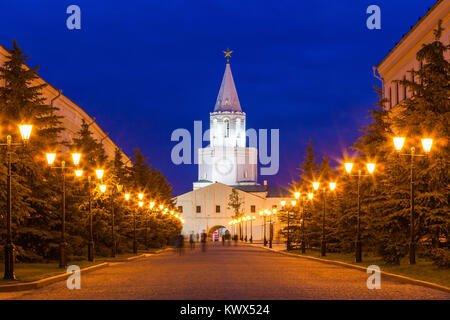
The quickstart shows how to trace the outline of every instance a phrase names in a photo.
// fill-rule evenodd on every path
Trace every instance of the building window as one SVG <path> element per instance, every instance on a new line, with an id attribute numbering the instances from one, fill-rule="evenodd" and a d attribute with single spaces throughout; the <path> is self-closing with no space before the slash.
<path id="1" fill-rule="evenodd" d="M 272 209 L 277 209 L 277 205 L 272 205 Z"/>
<path id="2" fill-rule="evenodd" d="M 396 86 L 396 105 L 399 104 L 399 85 L 397 81 Z"/>
<path id="3" fill-rule="evenodd" d="M 183 206 L 178 206 L 178 212 L 183 213 Z"/>
<path id="4" fill-rule="evenodd" d="M 216 213 L 220 213 L 220 205 L 216 205 Z"/>
<path id="5" fill-rule="evenodd" d="M 389 91 L 389 108 L 392 108 L 392 89 L 390 86 Z"/>
<path id="6" fill-rule="evenodd" d="M 201 213 L 201 206 L 196 206 L 196 213 Z"/>
<path id="7" fill-rule="evenodd" d="M 255 205 L 251 205 L 250 209 L 251 213 L 255 213 L 256 211 L 256 206 Z"/>
<path id="8" fill-rule="evenodd" d="M 224 122 L 225 130 L 225 137 L 229 137 L 230 129 L 230 123 L 228 119 L 227 118 Z"/>

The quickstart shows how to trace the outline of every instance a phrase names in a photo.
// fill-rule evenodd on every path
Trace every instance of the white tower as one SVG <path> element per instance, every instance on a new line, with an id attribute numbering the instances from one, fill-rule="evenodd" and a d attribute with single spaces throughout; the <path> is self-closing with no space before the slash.
<path id="1" fill-rule="evenodd" d="M 229 61 L 227 60 L 225 71 L 215 106 L 214 112 L 210 113 L 210 145 L 206 148 L 202 148 L 198 150 L 199 162 L 198 181 L 194 183 L 194 190 L 208 185 L 212 183 L 219 182 L 229 185 L 253 185 L 257 184 L 257 148 L 246 148 L 246 126 L 245 122 L 246 116 L 242 111 L 232 75 Z M 227 51 L 225 56 L 229 57 L 231 52 Z"/>

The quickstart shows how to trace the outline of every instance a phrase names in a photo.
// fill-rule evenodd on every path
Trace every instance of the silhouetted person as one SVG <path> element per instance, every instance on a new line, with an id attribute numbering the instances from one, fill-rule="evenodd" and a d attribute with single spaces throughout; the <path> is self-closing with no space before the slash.
<path id="1" fill-rule="evenodd" d="M 204 231 L 201 235 L 201 239 L 202 251 L 205 252 L 206 250 L 206 245 L 207 235 Z"/>
<path id="2" fill-rule="evenodd" d="M 223 234 L 222 237 L 222 245 L 225 246 L 225 234 Z"/>
<path id="3" fill-rule="evenodd" d="M 176 245 L 178 253 L 181 256 L 183 254 L 184 248 L 184 238 L 181 234 L 176 237 Z"/>
<path id="4" fill-rule="evenodd" d="M 195 234 L 191 233 L 189 239 L 190 246 L 191 250 L 195 249 L 194 235 Z"/>

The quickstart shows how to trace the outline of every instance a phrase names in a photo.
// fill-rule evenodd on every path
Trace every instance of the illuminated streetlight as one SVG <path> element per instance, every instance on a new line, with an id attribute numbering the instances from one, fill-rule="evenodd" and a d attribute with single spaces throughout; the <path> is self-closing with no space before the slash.
<path id="1" fill-rule="evenodd" d="M 54 153 L 47 153 L 46 156 L 48 164 L 51 165 L 54 163 L 56 156 L 56 154 Z"/>
<path id="2" fill-rule="evenodd" d="M 127 201 L 131 200 L 130 199 L 130 193 L 125 193 L 125 195 L 124 196 Z"/>
<path id="3" fill-rule="evenodd" d="M 347 173 L 351 173 L 352 169 L 354 164 L 349 162 L 348 162 L 344 164 L 345 168 L 347 172 Z"/>
<path id="4" fill-rule="evenodd" d="M 373 173 L 375 169 L 376 164 L 374 163 L 367 163 L 366 165 L 367 169 L 370 174 L 374 174 Z"/>
<path id="5" fill-rule="evenodd" d="M 297 199 L 298 200 L 300 196 L 300 192 L 295 192 L 294 195 L 295 199 Z"/>
<path id="6" fill-rule="evenodd" d="M 334 191 L 336 187 L 336 183 L 334 182 L 330 182 L 329 185 L 330 190 L 333 191 Z"/>
<path id="7" fill-rule="evenodd" d="M 409 256 L 410 264 L 416 264 L 416 255 L 415 251 L 416 241 L 414 221 L 414 157 L 426 156 L 430 151 L 433 143 L 433 139 L 429 138 L 422 138 L 422 146 L 424 151 L 426 155 L 416 154 L 415 147 L 411 147 L 410 154 L 400 154 L 403 156 L 409 156 L 410 158 L 410 214 L 410 233 Z M 397 137 L 393 138 L 396 151 L 400 152 L 402 148 L 405 141 L 405 137 Z"/>
<path id="8" fill-rule="evenodd" d="M 83 170 L 75 170 L 75 176 L 77 177 L 81 177 L 83 174 Z"/>
<path id="9" fill-rule="evenodd" d="M 6 190 L 6 205 L 7 209 L 6 216 L 6 241 L 4 250 L 5 254 L 4 259 L 5 264 L 4 273 L 4 279 L 11 280 L 15 280 L 14 264 L 15 256 L 15 248 L 12 239 L 12 212 L 13 208 L 12 199 L 12 179 L 11 162 L 12 146 L 26 146 L 31 135 L 32 125 L 19 125 L 19 127 L 22 139 L 22 143 L 13 143 L 11 135 L 7 135 L 6 143 L 0 143 L 1 146 L 6 146 L 7 169 Z"/>
<path id="10" fill-rule="evenodd" d="M 143 200 L 144 194 L 143 193 L 139 193 L 138 195 L 138 199 L 141 200 Z"/>
<path id="11" fill-rule="evenodd" d="M 405 140 L 405 138 L 403 137 L 395 137 L 393 138 L 394 144 L 396 151 L 400 152 L 402 150 Z"/>
<path id="12" fill-rule="evenodd" d="M 314 195 L 314 193 L 308 193 L 308 197 L 311 201 L 313 199 Z"/>
<path id="13" fill-rule="evenodd" d="M 433 143 L 433 139 L 429 138 L 424 138 L 423 140 L 422 138 L 422 142 L 423 150 L 427 153 L 429 153 L 431 149 Z"/>
<path id="14" fill-rule="evenodd" d="M 297 201 L 296 200 L 292 200 L 291 203 L 292 206 L 295 207 L 297 203 Z"/>
<path id="15" fill-rule="evenodd" d="M 95 170 L 97 178 L 99 179 L 103 179 L 102 178 L 104 174 L 104 170 L 102 169 L 98 169 L 96 170 Z"/>
<path id="16" fill-rule="evenodd" d="M 320 186 L 320 182 L 313 182 L 313 188 L 314 190 L 318 190 Z"/>
<path id="17" fill-rule="evenodd" d="M 138 203 L 139 207 L 141 207 L 142 208 L 144 204 L 144 202 L 143 201 L 139 201 Z"/>
<path id="18" fill-rule="evenodd" d="M 286 202 L 287 201 L 283 200 L 280 202 L 282 207 L 284 207 L 286 203 Z"/>
<path id="19" fill-rule="evenodd" d="M 100 189 L 102 193 L 105 193 L 106 191 L 107 186 L 103 184 L 101 186 L 100 184 Z"/>
<path id="20" fill-rule="evenodd" d="M 74 165 L 79 165 L 80 160 L 81 158 L 81 154 L 79 153 L 72 153 L 72 158 Z"/>
<path id="21" fill-rule="evenodd" d="M 33 126 L 29 124 L 23 124 L 18 126 L 20 130 L 21 136 L 24 142 L 27 142 L 30 138 L 31 133 L 32 129 Z"/>

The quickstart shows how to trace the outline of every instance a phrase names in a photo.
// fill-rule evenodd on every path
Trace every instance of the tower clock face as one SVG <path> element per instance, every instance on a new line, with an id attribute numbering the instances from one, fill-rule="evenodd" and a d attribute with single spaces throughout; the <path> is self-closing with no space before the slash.
<path id="1" fill-rule="evenodd" d="M 215 168 L 220 175 L 225 176 L 229 175 L 233 169 L 233 162 L 229 159 L 225 157 L 220 159 L 215 163 Z"/>

